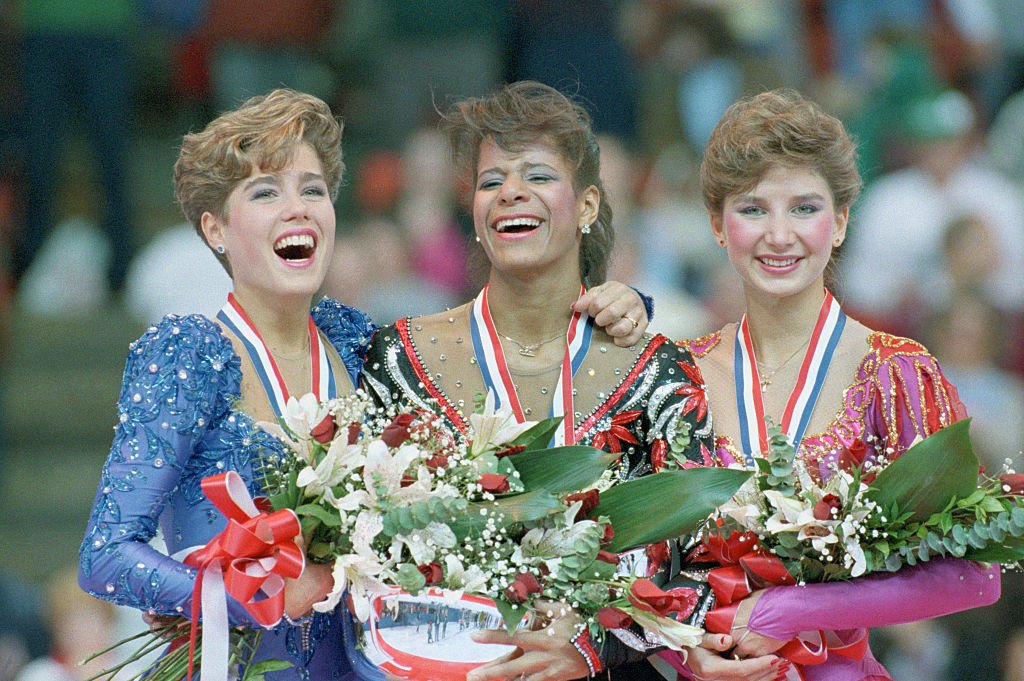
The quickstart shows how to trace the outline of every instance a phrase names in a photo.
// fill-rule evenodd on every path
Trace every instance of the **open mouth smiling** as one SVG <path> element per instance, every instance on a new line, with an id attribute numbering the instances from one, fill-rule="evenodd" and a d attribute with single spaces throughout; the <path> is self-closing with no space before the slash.
<path id="1" fill-rule="evenodd" d="M 312 234 L 292 234 L 280 238 L 274 245 L 274 252 L 279 257 L 287 261 L 299 261 L 309 259 L 315 253 L 316 242 Z"/>
<path id="2" fill-rule="evenodd" d="M 500 219 L 494 223 L 494 230 L 501 234 L 511 234 L 528 232 L 538 228 L 542 223 L 541 219 L 526 217 L 515 217 L 513 218 Z"/>
<path id="3" fill-rule="evenodd" d="M 797 263 L 801 258 L 796 257 L 782 258 L 762 256 L 758 258 L 758 261 L 767 266 L 781 268 L 790 266 Z"/>

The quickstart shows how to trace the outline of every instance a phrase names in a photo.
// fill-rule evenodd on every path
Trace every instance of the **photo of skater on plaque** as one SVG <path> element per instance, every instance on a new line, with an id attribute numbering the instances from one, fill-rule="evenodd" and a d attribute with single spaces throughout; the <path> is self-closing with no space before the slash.
<path id="1" fill-rule="evenodd" d="M 504 623 L 492 600 L 462 593 L 458 598 L 437 589 L 415 595 L 398 593 L 380 596 L 375 604 L 376 618 L 358 626 L 362 645 L 367 657 L 387 671 L 403 678 L 436 678 L 430 674 L 422 676 L 424 672 L 440 662 L 445 665 L 446 676 L 457 667 L 463 668 L 462 674 L 482 664 L 492 661 L 512 650 L 512 646 L 478 643 L 470 637 L 477 630 L 504 628 Z"/>

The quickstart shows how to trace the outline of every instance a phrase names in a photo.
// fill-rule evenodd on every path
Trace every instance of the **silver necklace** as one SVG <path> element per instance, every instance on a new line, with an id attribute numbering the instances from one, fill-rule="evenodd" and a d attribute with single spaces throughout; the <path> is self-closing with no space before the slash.
<path id="1" fill-rule="evenodd" d="M 525 357 L 535 357 L 538 349 L 543 346 L 554 341 L 566 337 L 564 332 L 551 338 L 532 344 L 523 343 L 504 334 L 500 334 L 502 338 L 518 346 L 518 354 Z"/>

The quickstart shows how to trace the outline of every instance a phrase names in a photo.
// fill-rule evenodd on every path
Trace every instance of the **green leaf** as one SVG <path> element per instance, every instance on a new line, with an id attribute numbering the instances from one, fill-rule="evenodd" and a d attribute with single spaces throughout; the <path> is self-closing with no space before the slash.
<path id="1" fill-rule="evenodd" d="M 311 517 L 316 519 L 325 526 L 332 527 L 336 527 L 340 525 L 340 516 L 337 511 L 331 511 L 317 504 L 306 504 L 296 508 L 296 514 L 300 517 Z"/>
<path id="2" fill-rule="evenodd" d="M 574 492 L 590 487 L 615 459 L 616 455 L 592 447 L 577 445 L 522 452 L 509 457 L 520 475 L 519 479 L 528 491 L 543 489 L 555 494 Z"/>
<path id="3" fill-rule="evenodd" d="M 964 558 L 975 561 L 999 563 L 1011 563 L 1024 560 L 1024 537 L 1007 537 L 1002 542 L 990 543 L 985 548 L 971 548 L 964 554 Z"/>
<path id="4" fill-rule="evenodd" d="M 968 433 L 970 419 L 964 419 L 941 429 L 912 447 L 880 472 L 870 487 L 871 498 L 886 508 L 897 502 L 901 509 L 912 512 L 915 519 L 923 520 L 933 513 L 941 512 L 953 497 L 966 498 L 976 490 L 978 475 L 978 461 L 972 449 Z"/>
<path id="5" fill-rule="evenodd" d="M 403 563 L 397 567 L 396 573 L 398 586 L 407 593 L 414 594 L 418 592 L 426 586 L 426 579 L 416 566 L 410 563 Z"/>
<path id="6" fill-rule="evenodd" d="M 494 598 L 495 604 L 502 616 L 507 631 L 511 634 L 515 632 L 526 613 L 526 609 L 521 605 L 517 607 L 509 603 L 503 598 Z"/>
<path id="7" fill-rule="evenodd" d="M 665 471 L 617 485 L 602 493 L 595 513 L 609 518 L 615 534 L 608 550 L 616 552 L 689 534 L 719 506 L 728 501 L 751 475 L 750 471 L 721 468 L 695 468 L 682 470 Z"/>
<path id="8" fill-rule="evenodd" d="M 487 518 L 499 512 L 505 518 L 500 524 L 505 527 L 517 523 L 527 522 L 540 519 L 552 513 L 562 511 L 566 507 L 554 496 L 543 489 L 498 499 L 494 502 L 470 504 L 465 512 L 451 521 L 450 526 L 459 540 L 471 534 L 477 534 L 485 527 Z M 486 509 L 489 516 L 481 515 L 480 511 Z"/>
<path id="9" fill-rule="evenodd" d="M 552 417 L 540 421 L 535 425 L 521 434 L 509 443 L 509 446 L 525 446 L 525 451 L 542 450 L 547 447 L 562 421 L 562 417 Z"/>
<path id="10" fill-rule="evenodd" d="M 265 673 L 285 670 L 290 668 L 294 665 L 286 661 L 277 659 L 268 659 L 252 664 L 247 667 L 242 681 L 258 681 L 264 678 Z"/>

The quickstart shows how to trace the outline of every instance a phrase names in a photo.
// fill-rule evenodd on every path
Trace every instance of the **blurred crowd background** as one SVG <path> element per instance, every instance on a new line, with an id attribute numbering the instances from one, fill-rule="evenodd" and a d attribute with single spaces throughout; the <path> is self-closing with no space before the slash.
<path id="1" fill-rule="evenodd" d="M 708 333 L 741 314 L 739 282 L 710 234 L 695 175 L 703 143 L 727 105 L 742 95 L 777 86 L 797 88 L 843 119 L 859 140 L 866 191 L 856 206 L 834 285 L 850 313 L 874 327 L 920 339 L 936 354 L 973 415 L 972 436 L 985 467 L 998 473 L 1007 459 L 1024 466 L 1024 0 L 0 0 L 0 614 L 0 681 L 12 678 L 26 660 L 74 659 L 117 627 L 118 618 L 75 599 L 69 575 L 107 447 L 127 344 L 166 312 L 216 311 L 229 290 L 226 276 L 180 215 L 172 195 L 171 171 L 180 137 L 246 97 L 283 85 L 325 98 L 345 123 L 346 180 L 337 203 L 339 229 L 335 260 L 324 291 L 386 323 L 400 316 L 434 311 L 470 298 L 480 284 L 459 179 L 453 176 L 435 112 L 453 97 L 482 94 L 503 81 L 536 78 L 584 100 L 601 138 L 605 184 L 616 215 L 617 245 L 611 276 L 655 296 L 654 329 L 677 339 Z M 980 611 L 879 631 L 877 648 L 899 680 L 1024 680 L 1024 585 L 1017 574 L 1006 576 L 1002 603 Z"/>

